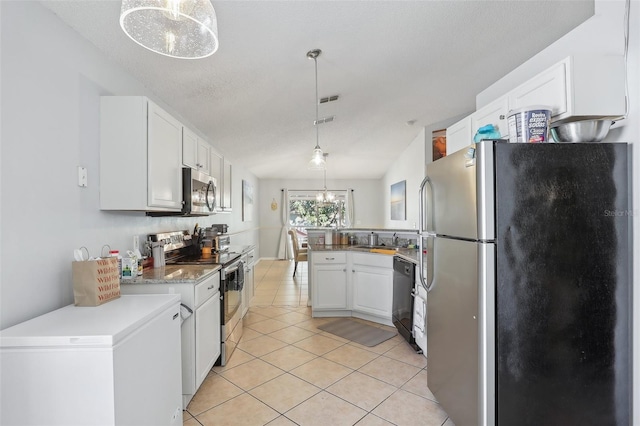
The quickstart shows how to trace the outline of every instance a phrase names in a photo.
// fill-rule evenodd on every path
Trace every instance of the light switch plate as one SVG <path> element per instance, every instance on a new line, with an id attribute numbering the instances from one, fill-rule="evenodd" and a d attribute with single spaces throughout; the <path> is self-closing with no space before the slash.
<path id="1" fill-rule="evenodd" d="M 78 185 L 81 187 L 86 187 L 88 186 L 88 182 L 87 169 L 84 167 L 78 166 Z"/>

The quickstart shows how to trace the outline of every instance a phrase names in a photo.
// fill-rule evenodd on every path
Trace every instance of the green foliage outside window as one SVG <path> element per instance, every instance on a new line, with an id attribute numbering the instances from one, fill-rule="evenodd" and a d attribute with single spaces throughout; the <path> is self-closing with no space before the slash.
<path id="1" fill-rule="evenodd" d="M 333 203 L 325 204 L 319 202 L 314 199 L 299 199 L 290 201 L 289 210 L 289 225 L 297 227 L 343 227 L 345 218 L 345 205 L 344 201 L 340 200 Z"/>

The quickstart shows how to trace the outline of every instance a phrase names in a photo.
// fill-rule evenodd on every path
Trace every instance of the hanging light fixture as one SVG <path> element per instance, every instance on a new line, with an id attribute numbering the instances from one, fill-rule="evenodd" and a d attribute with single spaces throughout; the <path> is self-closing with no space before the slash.
<path id="1" fill-rule="evenodd" d="M 174 58 L 193 59 L 200 59 L 211 55 L 217 51 L 219 45 L 216 14 L 210 0 L 123 0 L 121 10 L 120 25 L 123 30 L 134 42 L 151 51 Z"/>
<path id="2" fill-rule="evenodd" d="M 318 84 L 317 61 L 317 57 L 323 52 L 319 49 L 315 49 L 308 52 L 306 55 L 308 59 L 313 59 L 315 67 L 315 96 L 314 100 L 316 111 L 316 119 L 314 124 L 316 131 L 316 144 L 312 154 L 312 157 L 309 163 L 309 169 L 316 170 L 321 170 L 325 169 L 325 157 L 322 150 L 319 145 L 319 135 L 318 124 L 319 126 L 318 107 L 319 102 L 318 93 Z"/>
<path id="3" fill-rule="evenodd" d="M 324 187 L 323 191 L 317 193 L 316 198 L 317 202 L 323 205 L 331 204 L 335 202 L 335 195 L 327 190 L 326 181 L 326 159 L 329 154 L 327 153 L 323 153 L 323 161 L 325 165 L 324 170 Z"/>

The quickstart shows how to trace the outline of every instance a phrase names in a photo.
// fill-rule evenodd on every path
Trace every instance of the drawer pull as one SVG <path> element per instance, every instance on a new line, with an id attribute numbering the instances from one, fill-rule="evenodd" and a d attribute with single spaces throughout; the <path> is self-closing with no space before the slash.
<path id="1" fill-rule="evenodd" d="M 334 257 L 328 258 L 330 257 L 326 257 L 325 260 L 335 260 L 335 258 Z"/>
<path id="2" fill-rule="evenodd" d="M 210 290 L 214 288 L 216 286 L 212 285 L 208 287 L 207 290 Z"/>

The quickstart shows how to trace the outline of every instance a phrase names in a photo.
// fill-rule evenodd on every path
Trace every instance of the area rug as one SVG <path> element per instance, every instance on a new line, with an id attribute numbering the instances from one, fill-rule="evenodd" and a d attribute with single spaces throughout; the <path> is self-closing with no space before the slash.
<path id="1" fill-rule="evenodd" d="M 365 346 L 372 347 L 377 345 L 395 336 L 398 332 L 394 331 L 389 331 L 362 323 L 348 318 L 341 318 L 318 327 L 319 329 L 343 338 L 347 339 Z"/>

